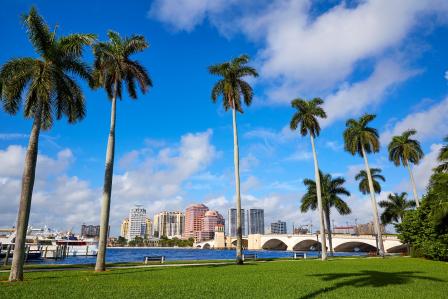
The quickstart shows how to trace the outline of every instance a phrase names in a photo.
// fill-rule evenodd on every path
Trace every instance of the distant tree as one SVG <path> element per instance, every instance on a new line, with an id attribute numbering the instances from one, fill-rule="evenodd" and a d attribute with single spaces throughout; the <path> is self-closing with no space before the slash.
<path id="1" fill-rule="evenodd" d="M 397 166 L 402 165 L 407 167 L 410 177 L 413 188 L 414 198 L 417 208 L 419 207 L 419 202 L 417 190 L 412 171 L 410 167 L 410 163 L 417 164 L 423 157 L 423 152 L 420 145 L 419 141 L 409 138 L 416 134 L 416 130 L 408 130 L 402 133 L 404 134 L 398 136 L 394 136 L 388 147 L 389 155 L 389 159 Z"/>
<path id="2" fill-rule="evenodd" d="M 448 173 L 434 173 L 431 178 L 427 189 L 427 193 L 422 197 L 421 205 L 419 209 L 406 211 L 403 218 L 402 222 L 396 225 L 399 236 L 403 243 L 410 244 L 412 249 L 411 254 L 414 256 L 420 256 L 436 260 L 448 261 Z"/>
<path id="3" fill-rule="evenodd" d="M 96 260 L 95 271 L 105 271 L 106 245 L 109 223 L 110 206 L 112 187 L 113 171 L 115 148 L 115 136 L 116 104 L 117 98 L 122 99 L 122 94 L 123 82 L 126 83 L 128 94 L 133 99 L 137 99 L 137 84 L 143 94 L 152 86 L 152 82 L 145 68 L 137 61 L 129 59 L 131 55 L 142 51 L 149 47 L 148 43 L 143 36 L 135 35 L 123 39 L 117 32 L 109 31 L 108 33 L 109 41 L 96 43 L 93 48 L 95 57 L 94 64 L 94 87 L 98 88 L 103 86 L 111 102 L 111 120 L 107 146 L 105 172 L 103 188 L 103 196 L 101 210 L 101 216 L 100 231 L 98 255 Z"/>
<path id="4" fill-rule="evenodd" d="M 321 185 L 319 173 L 319 169 L 316 150 L 315 149 L 314 138 L 319 136 L 321 127 L 317 118 L 326 118 L 326 114 L 321 105 L 323 104 L 323 100 L 319 98 L 315 98 L 309 101 L 299 98 L 292 100 L 291 107 L 297 110 L 294 114 L 290 122 L 290 126 L 291 130 L 296 130 L 300 127 L 300 133 L 303 137 L 309 134 L 311 143 L 314 161 L 314 166 L 316 186 L 317 186 L 316 192 L 319 215 L 322 247 L 321 248 L 322 253 L 321 256 L 322 260 L 327 260 L 326 246 L 326 242 L 323 207 Z"/>
<path id="5" fill-rule="evenodd" d="M 379 180 L 381 180 L 385 183 L 385 178 L 384 176 L 380 174 L 382 170 L 378 168 L 370 168 L 373 185 L 373 188 L 375 192 L 375 193 L 380 194 L 381 192 L 381 186 Z M 359 190 L 364 194 L 368 194 L 369 192 L 369 182 L 367 172 L 364 170 L 360 170 L 360 171 L 355 177 L 356 180 L 359 181 Z"/>
<path id="6" fill-rule="evenodd" d="M 236 111 L 243 113 L 243 105 L 241 100 L 243 100 L 246 106 L 250 106 L 253 98 L 253 90 L 249 83 L 242 79 L 248 76 L 257 77 L 258 73 L 254 68 L 247 65 L 249 58 L 247 55 L 242 55 L 227 62 L 210 66 L 209 73 L 222 77 L 214 84 L 211 94 L 212 101 L 216 103 L 219 97 L 222 97 L 222 101 L 225 111 L 232 109 L 233 126 L 234 148 L 235 182 L 236 189 L 237 229 L 237 237 L 236 260 L 237 264 L 243 264 L 242 253 L 242 235 L 241 212 L 240 180 L 239 167 L 239 155 Z"/>
<path id="7" fill-rule="evenodd" d="M 378 152 L 380 148 L 379 136 L 376 129 L 368 126 L 370 122 L 374 120 L 376 116 L 375 115 L 365 114 L 357 120 L 353 119 L 349 119 L 346 123 L 346 128 L 343 135 L 345 146 L 345 150 L 353 155 L 357 154 L 363 158 L 368 179 L 370 195 L 371 199 L 375 230 L 377 231 L 379 250 L 381 256 L 384 256 L 384 248 L 382 234 L 380 227 L 377 205 L 375 197 L 375 191 L 372 177 L 367 157 L 367 153 Z"/>
<path id="8" fill-rule="evenodd" d="M 448 173 L 448 136 L 444 138 L 445 143 L 446 143 L 441 149 L 438 156 L 438 161 L 442 163 L 436 167 L 435 171 L 438 173 Z"/>
<path id="9" fill-rule="evenodd" d="M 11 59 L 0 68 L 0 101 L 3 105 L 4 111 L 10 114 L 17 114 L 24 98 L 23 109 L 25 117 L 33 120 L 24 166 L 16 230 L 15 246 L 9 279 L 11 281 L 23 281 L 23 264 L 25 256 L 25 245 L 34 184 L 40 131 L 50 129 L 55 119 L 60 119 L 65 115 L 70 123 L 74 123 L 84 118 L 86 112 L 84 96 L 80 87 L 73 76 L 73 74 L 90 82 L 91 77 L 90 69 L 81 59 L 84 47 L 93 43 L 96 35 L 90 34 L 73 34 L 60 37 L 56 36 L 56 27 L 52 32 L 33 6 L 27 14 L 23 16 L 23 22 L 27 30 L 29 40 L 38 56 Z"/>
<path id="10" fill-rule="evenodd" d="M 401 222 L 406 211 L 411 210 L 409 209 L 415 208 L 416 204 L 412 199 L 411 201 L 407 200 L 407 192 L 403 192 L 400 194 L 396 193 L 392 194 L 389 194 L 388 199 L 379 202 L 379 206 L 384 209 L 384 210 L 381 216 L 381 220 L 384 225 L 389 224 L 393 222 L 397 223 Z"/>
<path id="11" fill-rule="evenodd" d="M 120 246 L 126 246 L 128 242 L 127 239 L 121 236 L 119 236 L 117 240 L 117 244 Z"/>
<path id="12" fill-rule="evenodd" d="M 324 216 L 325 216 L 331 256 L 334 252 L 332 242 L 331 221 L 330 217 L 331 213 L 331 208 L 335 208 L 340 215 L 346 215 L 351 213 L 351 210 L 348 205 L 339 195 L 351 196 L 348 190 L 344 188 L 345 179 L 341 177 L 334 178 L 329 174 L 324 174 L 320 171 L 319 171 L 322 190 L 322 196 Z M 304 183 L 307 189 L 306 193 L 303 196 L 301 202 L 301 212 L 304 213 L 310 210 L 316 210 L 318 205 L 317 199 L 316 182 L 310 179 L 305 179 Z"/>

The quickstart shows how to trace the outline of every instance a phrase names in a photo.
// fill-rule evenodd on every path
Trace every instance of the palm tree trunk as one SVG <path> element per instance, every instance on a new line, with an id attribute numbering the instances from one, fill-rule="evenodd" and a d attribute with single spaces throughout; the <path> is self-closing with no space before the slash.
<path id="1" fill-rule="evenodd" d="M 374 220 L 374 224 L 377 235 L 379 248 L 379 252 L 382 257 L 384 257 L 384 248 L 382 234 L 379 222 L 378 212 L 377 205 L 375 197 L 374 192 L 373 182 L 370 169 L 368 162 L 367 156 L 365 151 L 364 146 L 361 146 L 363 156 L 366 170 L 368 178 L 369 188 L 372 206 L 373 216 Z"/>
<path id="2" fill-rule="evenodd" d="M 236 259 L 236 264 L 243 264 L 242 253 L 242 235 L 241 206 L 240 187 L 239 164 L 239 157 L 238 136 L 237 131 L 236 112 L 235 105 L 233 105 L 232 112 L 233 124 L 234 146 L 234 159 L 235 177 L 236 193 L 237 217 L 236 221 L 237 231 L 237 236 Z"/>
<path id="3" fill-rule="evenodd" d="M 321 244 L 321 248 L 322 252 L 321 257 L 323 261 L 327 259 L 327 251 L 326 244 L 325 229 L 323 212 L 323 208 L 321 190 L 321 185 L 319 171 L 317 156 L 315 148 L 314 139 L 311 133 L 310 135 L 312 148 L 314 161 L 315 175 L 316 186 L 318 205 L 318 209 L 320 224 Z"/>
<path id="4" fill-rule="evenodd" d="M 327 228 L 328 240 L 329 244 L 330 256 L 334 256 L 332 241 L 331 223 L 330 220 L 330 211 L 328 207 L 324 212 L 326 221 L 325 222 Z"/>
<path id="5" fill-rule="evenodd" d="M 112 187 L 115 141 L 115 131 L 116 109 L 116 94 L 117 82 L 114 83 L 114 95 L 112 99 L 111 114 L 110 129 L 106 154 L 105 173 L 103 189 L 103 195 L 101 211 L 100 228 L 99 245 L 95 269 L 96 272 L 105 271 L 105 264 L 107 241 L 109 225 L 110 204 Z"/>
<path id="6" fill-rule="evenodd" d="M 22 179 L 22 186 L 17 220 L 16 231 L 15 244 L 10 274 L 9 281 L 23 281 L 23 267 L 25 255 L 26 236 L 27 232 L 29 218 L 35 177 L 38 149 L 38 145 L 41 123 L 41 117 L 42 109 L 40 103 L 35 113 L 33 124 L 29 140 Z"/>
<path id="7" fill-rule="evenodd" d="M 407 164 L 407 168 L 409 172 L 410 177 L 413 189 L 414 199 L 416 203 L 417 208 L 419 208 L 419 202 L 417 190 L 413 175 L 411 168 L 408 162 Z"/>

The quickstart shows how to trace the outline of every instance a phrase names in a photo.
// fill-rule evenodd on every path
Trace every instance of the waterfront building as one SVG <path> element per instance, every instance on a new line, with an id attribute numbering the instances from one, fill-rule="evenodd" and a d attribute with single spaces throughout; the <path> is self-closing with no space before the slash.
<path id="1" fill-rule="evenodd" d="M 183 235 L 185 239 L 193 238 L 197 241 L 202 230 L 203 224 L 203 220 L 205 213 L 209 210 L 208 207 L 203 204 L 194 204 L 187 207 L 185 215 L 185 230 Z"/>
<path id="2" fill-rule="evenodd" d="M 247 222 L 248 234 L 264 234 L 264 210 L 262 209 L 249 209 L 247 215 Z"/>
<path id="3" fill-rule="evenodd" d="M 146 217 L 145 226 L 145 239 L 149 239 L 152 238 L 152 223 L 150 218 L 148 217 Z"/>
<path id="4" fill-rule="evenodd" d="M 81 237 L 88 238 L 98 238 L 99 236 L 100 229 L 100 225 L 89 225 L 83 224 L 81 227 Z"/>
<path id="5" fill-rule="evenodd" d="M 376 233 L 376 231 L 373 222 L 369 222 L 371 223 L 362 224 L 358 224 L 356 227 L 356 229 L 355 234 L 362 235 L 375 235 Z M 383 224 L 380 224 L 380 228 L 383 234 L 385 232 L 385 228 Z"/>
<path id="6" fill-rule="evenodd" d="M 224 226 L 225 222 L 224 218 L 219 212 L 215 211 L 209 211 L 205 212 L 204 217 L 202 223 L 202 228 L 198 235 L 197 242 L 200 242 L 214 239 L 215 234 L 215 230 L 217 226 Z"/>
<path id="7" fill-rule="evenodd" d="M 235 208 L 230 208 L 228 211 L 228 230 L 229 236 L 233 237 L 237 235 L 236 223 L 237 217 L 237 209 Z M 246 224 L 245 210 L 241 208 L 241 221 L 242 231 L 242 235 L 246 235 L 245 222 Z"/>
<path id="8" fill-rule="evenodd" d="M 125 217 L 127 218 L 124 218 L 121 224 L 120 232 L 120 236 L 126 238 L 127 238 L 129 230 L 129 218 Z"/>
<path id="9" fill-rule="evenodd" d="M 164 211 L 159 213 L 154 216 L 154 236 L 159 238 L 163 236 L 170 238 L 174 237 L 181 238 L 184 232 L 185 222 L 185 217 L 184 213 L 179 211 L 173 212 Z"/>
<path id="10" fill-rule="evenodd" d="M 279 221 L 272 223 L 271 224 L 271 234 L 287 234 L 287 231 L 286 222 L 279 220 Z"/>
<path id="11" fill-rule="evenodd" d="M 333 233 L 336 234 L 356 234 L 356 226 L 334 226 L 333 229 Z"/>
<path id="12" fill-rule="evenodd" d="M 146 214 L 146 209 L 144 209 L 141 205 L 137 205 L 133 208 L 131 208 L 129 215 L 129 226 L 128 233 L 126 239 L 131 240 L 135 239 L 136 236 L 144 238 L 146 233 L 146 221 L 147 217 Z"/>

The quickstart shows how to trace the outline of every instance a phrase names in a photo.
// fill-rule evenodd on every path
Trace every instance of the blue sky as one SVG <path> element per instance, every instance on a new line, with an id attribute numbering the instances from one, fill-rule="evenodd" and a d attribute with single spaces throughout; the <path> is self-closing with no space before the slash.
<path id="1" fill-rule="evenodd" d="M 293 111 L 288 104 L 295 97 L 318 97 L 324 98 L 328 119 L 322 122 L 323 132 L 316 142 L 321 170 L 347 178 L 347 187 L 352 194 L 347 200 L 353 209 L 352 215 L 343 217 L 334 214 L 336 224 L 371 221 L 370 201 L 358 191 L 353 177 L 362 166 L 362 160 L 343 152 L 342 134 L 346 119 L 368 112 L 379 115 L 373 124 L 379 130 L 383 147 L 380 153 L 369 157 L 371 165 L 382 168 L 387 179 L 380 198 L 385 198 L 389 192 L 411 192 L 407 172 L 387 161 L 386 146 L 392 136 L 410 128 L 417 129 L 426 157 L 414 170 L 420 194 L 424 190 L 443 137 L 448 130 L 448 107 L 446 71 L 448 67 L 448 4 L 444 1 L 316 1 L 156 0 L 104 6 L 100 1 L 52 2 L 7 1 L 0 12 L 2 44 L 0 54 L 0 64 L 14 57 L 35 56 L 19 17 L 34 4 L 50 26 L 58 25 L 57 33 L 90 32 L 105 40 L 107 30 L 112 29 L 124 35 L 143 34 L 151 45 L 148 50 L 135 56 L 148 70 L 154 82 L 154 88 L 134 102 L 125 96 L 118 106 L 116 161 L 111 213 L 112 232 L 117 234 L 119 223 L 134 203 L 144 204 L 150 215 L 162 210 L 184 210 L 189 203 L 203 202 L 224 214 L 234 203 L 232 116 L 210 100 L 210 90 L 216 79 L 207 73 L 207 66 L 247 52 L 261 76 L 250 80 L 255 90 L 254 104 L 238 117 L 239 127 L 243 208 L 265 208 L 266 223 L 280 219 L 297 224 L 317 223 L 314 213 L 300 214 L 298 208 L 300 198 L 304 191 L 302 179 L 314 176 L 309 140 L 287 129 Z M 36 183 L 30 224 L 36 226 L 46 224 L 59 229 L 79 228 L 82 222 L 98 223 L 110 105 L 103 91 L 91 91 L 82 83 L 87 103 L 87 118 L 74 126 L 64 120 L 57 122 L 49 132 L 42 132 Z M 23 118 L 22 113 L 12 117 L 2 111 L 0 120 L 0 226 L 11 226 L 15 223 L 23 162 L 31 121 Z M 92 62 L 91 49 L 86 49 L 85 61 Z"/>

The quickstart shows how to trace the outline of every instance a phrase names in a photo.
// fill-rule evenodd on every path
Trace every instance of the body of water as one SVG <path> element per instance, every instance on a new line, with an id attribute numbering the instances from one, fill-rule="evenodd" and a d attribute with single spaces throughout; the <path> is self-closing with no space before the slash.
<path id="1" fill-rule="evenodd" d="M 164 255 L 167 261 L 192 260 L 217 260 L 234 259 L 236 254 L 235 250 L 193 249 L 195 248 L 107 248 L 106 262 L 112 263 L 123 262 L 143 262 L 144 256 L 159 255 Z M 44 259 L 34 261 L 31 263 L 52 264 L 92 264 L 96 262 L 96 257 L 89 257 L 81 256 L 79 257 L 68 257 L 62 260 Z M 293 252 L 285 251 L 257 250 L 244 250 L 244 253 L 257 254 L 257 258 L 289 258 L 293 256 Z M 366 255 L 366 253 L 361 253 L 349 252 L 345 253 L 337 251 L 336 256 L 357 256 Z M 306 254 L 311 257 L 317 257 L 318 252 L 314 251 L 310 251 Z"/>

